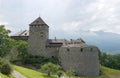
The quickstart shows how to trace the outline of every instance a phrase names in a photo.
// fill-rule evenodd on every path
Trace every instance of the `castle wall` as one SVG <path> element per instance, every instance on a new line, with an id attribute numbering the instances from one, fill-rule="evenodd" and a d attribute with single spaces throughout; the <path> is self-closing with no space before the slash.
<path id="1" fill-rule="evenodd" d="M 99 75 L 99 61 L 98 52 L 99 52 L 98 48 L 94 47 L 82 47 L 84 48 L 76 47 L 61 47 L 59 53 L 59 59 L 63 68 L 63 69 L 67 71 L 67 70 L 72 69 L 79 75 L 88 76 L 92 76 L 93 74 L 93 76 L 97 75 L 95 76 Z"/>
<path id="2" fill-rule="evenodd" d="M 30 26 L 30 30 L 29 31 L 30 33 L 28 41 L 29 45 L 29 50 L 32 55 L 37 55 L 44 56 L 45 54 L 45 50 L 46 44 L 48 37 L 48 26 L 44 26 L 40 25 L 41 26 Z"/>
<path id="3" fill-rule="evenodd" d="M 84 41 L 80 41 L 78 40 L 72 44 L 58 46 L 48 46 L 46 45 L 50 42 L 48 42 L 49 31 L 49 27 L 39 16 L 39 18 L 30 24 L 30 28 L 29 33 L 30 33 L 28 41 L 29 45 L 29 51 L 32 55 L 36 55 L 48 57 L 57 57 L 59 60 L 61 64 L 63 69 L 66 71 L 70 69 L 73 69 L 77 74 L 83 76 L 81 75 L 86 76 L 95 76 L 99 75 L 99 58 L 98 54 L 99 52 L 98 48 L 93 46 L 89 46 L 84 43 Z"/>
<path id="4" fill-rule="evenodd" d="M 58 57 L 58 53 L 59 49 L 58 47 L 47 47 L 46 49 L 45 56 L 48 57 Z"/>

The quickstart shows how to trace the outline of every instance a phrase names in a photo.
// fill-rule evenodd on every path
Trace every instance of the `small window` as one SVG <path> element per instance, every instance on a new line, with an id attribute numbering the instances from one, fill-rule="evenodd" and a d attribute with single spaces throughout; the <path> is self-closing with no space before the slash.
<path id="1" fill-rule="evenodd" d="M 43 35 L 40 36 L 43 37 Z"/>
<path id="2" fill-rule="evenodd" d="M 39 32 L 42 34 L 43 34 L 43 32 Z"/>
<path id="3" fill-rule="evenodd" d="M 70 51 L 69 47 L 68 49 L 67 47 L 67 51 Z"/>
<path id="4" fill-rule="evenodd" d="M 90 51 L 93 51 L 93 48 L 90 48 Z"/>
<path id="5" fill-rule="evenodd" d="M 83 52 L 83 48 L 81 48 L 80 51 Z"/>
<path id="6" fill-rule="evenodd" d="M 55 58 L 53 55 L 52 58 Z"/>

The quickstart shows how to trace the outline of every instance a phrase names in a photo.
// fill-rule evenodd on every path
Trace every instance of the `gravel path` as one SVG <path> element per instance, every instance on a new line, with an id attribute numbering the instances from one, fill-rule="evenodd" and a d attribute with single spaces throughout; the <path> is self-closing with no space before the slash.
<path id="1" fill-rule="evenodd" d="M 59 78 L 68 78 L 70 77 L 63 76 L 61 77 Z"/>
<path id="2" fill-rule="evenodd" d="M 26 77 L 17 71 L 15 70 L 13 70 L 12 75 L 16 78 L 26 78 Z"/>

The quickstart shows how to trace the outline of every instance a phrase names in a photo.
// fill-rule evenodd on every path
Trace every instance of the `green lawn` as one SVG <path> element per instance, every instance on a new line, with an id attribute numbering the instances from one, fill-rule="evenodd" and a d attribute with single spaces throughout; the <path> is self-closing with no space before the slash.
<path id="1" fill-rule="evenodd" d="M 28 69 L 23 67 L 17 66 L 13 66 L 15 70 L 16 70 L 27 77 L 28 78 L 58 78 L 56 77 L 50 77 L 42 73 L 38 72 L 34 70 Z M 111 69 L 103 66 L 101 67 L 102 73 L 102 75 L 101 76 L 97 76 L 85 77 L 71 77 L 74 78 L 120 78 L 120 71 L 118 70 Z M 8 77 L 2 77 L 5 78 L 10 78 Z"/>
<path id="2" fill-rule="evenodd" d="M 0 73 L 1 78 L 16 78 L 12 76 L 13 75 L 7 76 L 5 75 Z"/>
<path id="3" fill-rule="evenodd" d="M 28 78 L 58 78 L 53 76 L 51 77 L 50 77 L 45 74 L 38 72 L 37 71 L 26 68 L 18 66 L 13 66 L 14 69 L 22 74 Z"/>
<path id="4" fill-rule="evenodd" d="M 105 67 L 101 66 L 103 67 L 101 68 L 104 73 L 104 74 L 108 76 L 108 78 L 120 78 L 120 71 L 118 70 L 112 69 Z"/>
<path id="5" fill-rule="evenodd" d="M 120 78 L 120 71 L 118 70 L 111 69 L 103 66 L 101 67 L 102 73 L 102 75 L 101 76 L 97 76 L 85 77 L 74 77 L 77 78 Z"/>

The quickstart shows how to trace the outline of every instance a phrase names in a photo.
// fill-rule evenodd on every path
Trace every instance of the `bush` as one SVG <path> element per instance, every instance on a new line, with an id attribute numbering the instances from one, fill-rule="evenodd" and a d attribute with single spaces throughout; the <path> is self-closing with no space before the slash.
<path id="1" fill-rule="evenodd" d="M 60 66 L 49 62 L 49 63 L 44 64 L 41 68 L 42 71 L 48 74 L 48 76 L 51 76 L 51 74 L 56 74 L 57 72 L 60 68 Z"/>
<path id="2" fill-rule="evenodd" d="M 0 60 L 0 70 L 2 66 L 4 63 L 4 61 L 1 57 Z"/>
<path id="3" fill-rule="evenodd" d="M 7 75 L 11 74 L 12 69 L 10 65 L 11 64 L 6 63 L 2 65 L 1 68 L 1 73 Z"/>
<path id="4" fill-rule="evenodd" d="M 104 53 L 105 52 L 101 52 L 100 55 L 100 61 L 101 65 L 115 69 L 116 69 L 120 70 L 120 54 L 113 54 L 115 55 Z"/>
<path id="5" fill-rule="evenodd" d="M 64 71 L 63 70 L 59 70 L 58 69 L 57 74 L 59 78 L 63 75 L 64 75 Z"/>
<path id="6" fill-rule="evenodd" d="M 68 75 L 68 78 L 72 77 L 70 76 L 75 76 L 76 74 L 73 69 L 69 68 L 71 69 L 67 70 L 66 74 Z"/>
<path id="7" fill-rule="evenodd" d="M 58 62 L 58 59 L 50 57 L 52 58 L 50 58 L 39 56 L 34 56 L 30 55 L 30 57 L 29 55 L 27 59 L 26 57 L 24 64 L 33 66 L 38 69 L 40 67 L 45 64 L 49 62 L 56 64 L 58 64 L 59 60 Z"/>

